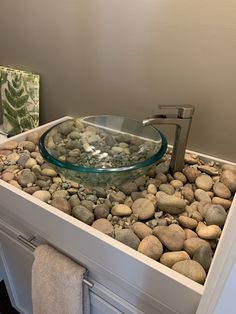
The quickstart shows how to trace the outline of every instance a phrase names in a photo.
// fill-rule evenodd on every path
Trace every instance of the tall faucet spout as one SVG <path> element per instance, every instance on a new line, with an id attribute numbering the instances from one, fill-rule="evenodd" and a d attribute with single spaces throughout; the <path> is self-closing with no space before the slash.
<path id="1" fill-rule="evenodd" d="M 168 106 L 169 105 L 165 106 L 161 106 L 160 105 L 161 109 L 167 108 L 165 109 L 177 109 L 177 114 L 175 115 L 160 114 L 154 115 L 150 117 L 143 120 L 143 126 L 163 124 L 168 125 L 176 125 L 175 139 L 173 147 L 172 158 L 171 157 L 170 167 L 173 173 L 177 171 L 182 171 L 184 164 L 184 157 L 189 133 L 192 119 L 192 116 L 194 112 L 194 107 L 190 105 L 180 105 L 172 106 L 174 105 Z"/>

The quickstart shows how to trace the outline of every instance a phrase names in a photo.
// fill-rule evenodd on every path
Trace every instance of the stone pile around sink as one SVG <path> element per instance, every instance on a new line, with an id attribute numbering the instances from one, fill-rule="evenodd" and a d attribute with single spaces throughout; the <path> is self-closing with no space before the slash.
<path id="1" fill-rule="evenodd" d="M 98 187 L 89 187 L 67 180 L 44 161 L 38 150 L 39 133 L 34 132 L 29 134 L 25 141 L 17 142 L 13 140 L 7 142 L 0 147 L 0 178 L 12 185 L 70 215 L 125 244 L 134 249 L 201 284 L 204 283 L 234 195 L 236 191 L 236 166 L 226 164 L 220 165 L 212 161 L 208 163 L 203 162 L 197 155 L 185 154 L 185 166 L 182 172 L 168 173 L 170 153 L 166 154 L 161 163 L 151 168 L 146 176 L 142 176 L 131 182 L 127 182 L 118 188 L 114 186 L 108 188 Z"/>

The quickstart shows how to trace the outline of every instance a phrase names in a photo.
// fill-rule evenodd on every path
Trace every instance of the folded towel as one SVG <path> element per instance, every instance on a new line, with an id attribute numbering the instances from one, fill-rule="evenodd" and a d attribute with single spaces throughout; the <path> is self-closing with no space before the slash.
<path id="1" fill-rule="evenodd" d="M 35 259 L 32 268 L 32 294 L 33 314 L 87 314 L 90 312 L 88 287 L 82 282 L 86 269 L 77 264 L 68 257 L 62 254 L 53 248 L 47 245 L 40 245 L 34 252 Z"/>

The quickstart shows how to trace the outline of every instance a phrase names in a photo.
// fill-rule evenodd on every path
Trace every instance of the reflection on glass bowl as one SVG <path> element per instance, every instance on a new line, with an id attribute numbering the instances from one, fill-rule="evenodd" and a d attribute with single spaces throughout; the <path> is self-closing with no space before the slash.
<path id="1" fill-rule="evenodd" d="M 167 147 L 167 141 L 162 133 L 152 126 L 143 126 L 142 122 L 124 117 L 105 115 L 69 119 L 52 127 L 43 134 L 40 139 L 39 148 L 43 158 L 67 178 L 89 186 L 104 186 L 113 185 L 118 186 L 125 181 L 133 179 L 145 174 L 149 168 L 160 160 L 166 151 Z"/>

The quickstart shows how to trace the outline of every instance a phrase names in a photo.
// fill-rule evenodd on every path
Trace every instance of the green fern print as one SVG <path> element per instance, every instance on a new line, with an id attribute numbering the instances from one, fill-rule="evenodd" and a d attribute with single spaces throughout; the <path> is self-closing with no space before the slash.
<path id="1" fill-rule="evenodd" d="M 4 67 L 0 67 L 1 100 L 3 112 L 3 127 L 4 131 L 10 135 L 15 135 L 34 128 L 39 125 L 39 76 L 28 72 L 6 68 Z"/>

